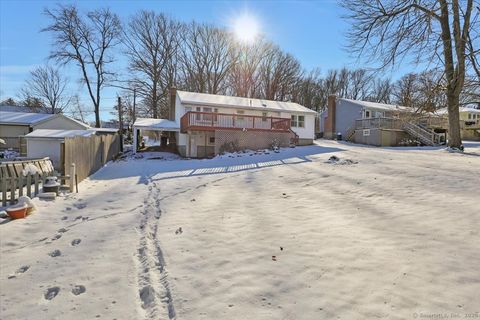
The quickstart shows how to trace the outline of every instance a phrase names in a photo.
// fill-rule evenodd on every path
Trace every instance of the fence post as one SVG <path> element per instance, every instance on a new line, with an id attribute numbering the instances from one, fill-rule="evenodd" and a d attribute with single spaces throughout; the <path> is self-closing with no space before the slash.
<path id="1" fill-rule="evenodd" d="M 13 205 L 15 201 L 16 189 L 16 179 L 12 176 L 10 180 L 11 184 L 11 190 L 10 188 L 11 193 L 10 198 L 10 204 Z"/>
<path id="2" fill-rule="evenodd" d="M 34 195 L 38 195 L 39 191 L 39 175 L 40 174 L 36 173 L 34 175 Z M 42 186 L 43 188 L 43 185 Z"/>
<path id="3" fill-rule="evenodd" d="M 27 195 L 27 196 L 31 198 L 31 176 L 29 173 L 26 178 Z"/>
<path id="4" fill-rule="evenodd" d="M 70 177 L 69 182 L 70 192 L 72 192 L 73 194 L 74 188 L 74 182 L 76 175 L 75 165 L 73 162 L 70 167 L 70 171 L 69 173 Z"/>
<path id="5" fill-rule="evenodd" d="M 6 206 L 7 198 L 6 200 L 7 194 L 7 179 L 9 179 L 5 176 L 3 176 L 2 181 L 2 206 L 4 207 Z"/>

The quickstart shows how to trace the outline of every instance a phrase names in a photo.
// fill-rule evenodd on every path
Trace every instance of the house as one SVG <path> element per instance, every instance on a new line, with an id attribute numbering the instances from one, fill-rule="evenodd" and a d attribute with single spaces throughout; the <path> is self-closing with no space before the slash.
<path id="1" fill-rule="evenodd" d="M 176 149 L 180 155 L 188 157 L 206 157 L 228 151 L 269 148 L 273 145 L 287 146 L 293 143 L 300 145 L 313 144 L 316 112 L 296 103 L 198 93 L 182 91 L 178 91 L 173 88 L 170 93 L 169 119 L 152 119 L 138 118 L 133 126 L 134 130 L 134 145 L 138 146 L 140 131 L 161 131 L 165 141 Z"/>
<path id="2" fill-rule="evenodd" d="M 65 138 L 76 137 L 89 137 L 95 135 L 100 135 L 115 134 L 119 131 L 115 129 L 94 128 L 90 128 L 85 130 L 68 130 L 46 129 L 38 129 L 24 136 L 25 137 L 27 148 L 27 158 L 38 158 L 49 157 L 55 169 L 59 170 L 61 165 L 61 144 L 64 142 Z"/>
<path id="3" fill-rule="evenodd" d="M 480 109 L 477 109 L 469 107 L 460 107 L 459 112 L 460 126 L 462 139 L 469 140 L 475 140 L 480 141 Z M 435 114 L 442 118 L 448 123 L 448 112 L 447 108 L 443 108 L 435 111 Z"/>
<path id="4" fill-rule="evenodd" d="M 72 130 L 82 130 L 90 128 L 88 125 L 66 116 L 62 114 L 52 114 L 36 113 L 20 112 L 0 111 L 0 137 L 6 141 L 4 148 L 11 148 L 25 154 L 25 148 L 20 148 L 25 146 L 22 142 L 22 137 L 31 132 L 38 129 L 49 129 Z"/>
<path id="5" fill-rule="evenodd" d="M 415 114 L 412 109 L 401 106 L 339 98 L 335 96 L 329 96 L 327 108 L 320 116 L 320 127 L 325 138 L 330 139 L 338 138 L 364 144 L 379 146 L 393 146 L 400 145 L 410 140 L 418 141 L 426 145 L 433 145 L 445 143 L 446 139 L 447 125 L 445 119 L 436 119 L 433 115 Z"/>

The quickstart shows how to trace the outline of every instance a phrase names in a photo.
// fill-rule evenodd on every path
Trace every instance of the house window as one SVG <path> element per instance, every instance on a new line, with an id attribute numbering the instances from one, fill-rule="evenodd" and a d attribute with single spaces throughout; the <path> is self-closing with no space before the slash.
<path id="1" fill-rule="evenodd" d="M 305 126 L 305 119 L 303 115 L 292 115 L 291 118 L 291 127 L 297 127 L 304 128 Z"/>
<path id="2" fill-rule="evenodd" d="M 211 136 L 213 137 L 209 137 L 209 142 L 210 144 L 214 144 L 215 142 L 215 137 Z"/>
<path id="3" fill-rule="evenodd" d="M 469 113 L 468 115 L 468 119 L 471 120 L 472 118 L 472 114 Z"/>
<path id="4" fill-rule="evenodd" d="M 369 110 L 365 110 L 364 113 L 364 117 L 367 118 L 371 118 L 371 111 Z"/>
<path id="5" fill-rule="evenodd" d="M 298 118 L 298 127 L 303 128 L 305 127 L 305 119 L 303 115 L 299 115 Z"/>
<path id="6" fill-rule="evenodd" d="M 363 136 L 370 136 L 370 129 L 364 129 L 363 132 Z"/>

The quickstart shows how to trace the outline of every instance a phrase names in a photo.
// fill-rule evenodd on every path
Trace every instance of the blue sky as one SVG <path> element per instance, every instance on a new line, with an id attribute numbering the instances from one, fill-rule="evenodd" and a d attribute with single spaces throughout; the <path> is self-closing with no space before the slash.
<path id="1" fill-rule="evenodd" d="M 297 57 L 307 70 L 317 67 L 324 71 L 345 66 L 352 68 L 369 66 L 360 63 L 347 52 L 345 36 L 348 26 L 341 18 L 342 10 L 335 1 L 326 0 L 320 1 L 146 1 L 121 0 L 117 1 L 75 1 L 81 9 L 86 10 L 107 5 L 125 21 L 133 13 L 142 9 L 149 9 L 165 13 L 178 20 L 206 22 L 228 28 L 239 14 L 246 11 L 255 16 L 261 26 L 261 30 L 267 38 L 278 44 L 281 48 Z M 48 24 L 48 19 L 41 13 L 45 7 L 54 7 L 58 1 L 18 1 L 0 0 L 0 99 L 16 96 L 31 69 L 39 65 L 45 64 L 50 50 L 51 38 L 48 33 L 41 33 L 40 29 Z M 69 88 L 73 94 L 78 92 L 87 107 L 91 105 L 84 87 L 78 83 L 78 72 L 73 65 L 64 69 L 70 81 Z M 105 118 L 110 117 L 108 113 L 115 103 L 116 89 L 106 89 L 102 101 Z M 385 75 L 395 79 L 407 71 L 405 67 Z M 125 66 L 126 61 L 119 61 L 117 68 Z"/>

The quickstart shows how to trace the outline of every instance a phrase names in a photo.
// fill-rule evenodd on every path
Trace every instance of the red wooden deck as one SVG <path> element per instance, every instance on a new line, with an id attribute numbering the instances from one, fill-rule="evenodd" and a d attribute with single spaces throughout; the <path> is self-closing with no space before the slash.
<path id="1" fill-rule="evenodd" d="M 181 117 L 180 124 L 180 129 L 181 133 L 185 133 L 188 131 L 212 131 L 221 129 L 222 130 L 250 130 L 265 131 L 288 132 L 290 131 L 291 119 L 287 118 L 254 116 L 250 115 L 232 114 L 205 112 L 195 112 L 188 112 Z"/>

